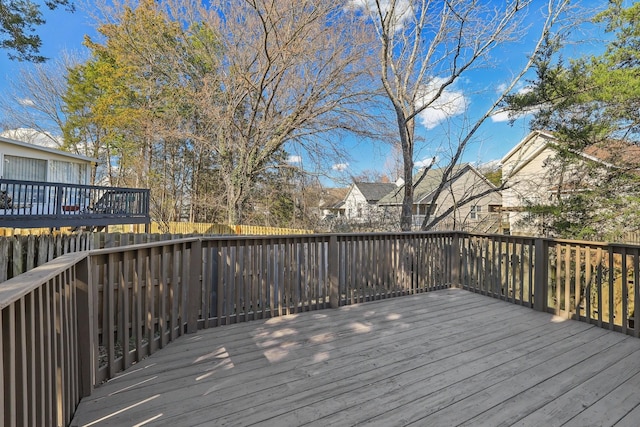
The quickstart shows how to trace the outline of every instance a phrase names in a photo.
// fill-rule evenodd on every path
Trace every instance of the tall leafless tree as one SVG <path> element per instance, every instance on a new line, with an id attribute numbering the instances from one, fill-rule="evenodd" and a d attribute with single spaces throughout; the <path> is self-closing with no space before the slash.
<path id="1" fill-rule="evenodd" d="M 495 97 L 489 108 L 470 123 L 460 135 L 447 167 L 449 172 L 443 176 L 442 191 L 455 165 L 482 123 L 497 111 L 505 95 L 509 93 L 530 67 L 543 42 L 559 24 L 569 5 L 569 0 L 545 0 L 543 9 L 539 0 L 510 0 L 502 2 L 491 2 L 471 0 L 447 0 L 443 1 L 423 0 L 352 0 L 351 6 L 368 14 L 371 26 L 378 39 L 378 76 L 393 112 L 403 156 L 404 194 L 401 215 L 401 228 L 408 231 L 411 227 L 414 183 L 414 158 L 418 139 L 416 135 L 416 122 L 421 114 L 430 111 L 445 116 L 455 110 L 465 108 L 464 99 L 450 92 L 454 84 L 479 67 L 496 65 L 497 58 L 493 53 L 501 47 L 515 42 L 528 33 L 525 18 L 529 15 L 539 17 L 536 40 L 527 55 L 530 59 L 518 70 L 512 70 L 513 77 Z M 432 221 L 428 213 L 421 228 L 427 229 Z M 423 143 L 434 145 L 434 140 Z"/>
<path id="2" fill-rule="evenodd" d="M 80 62 L 78 55 L 74 54 L 64 53 L 60 58 L 43 64 L 26 64 L 9 83 L 9 88 L 0 99 L 0 110 L 4 119 L 3 126 L 10 129 L 21 128 L 32 130 L 41 137 L 49 139 L 50 143 L 58 146 L 62 145 L 61 135 L 65 120 L 63 108 L 63 97 L 66 90 L 66 77 L 68 69 Z M 78 154 L 92 155 L 79 149 Z"/>
<path id="3" fill-rule="evenodd" d="M 207 23 L 218 30 L 219 50 L 223 57 L 215 74 L 215 80 L 204 87 L 210 90 L 210 98 L 204 89 L 198 98 L 202 120 L 214 126 L 200 136 L 208 147 L 216 153 L 226 188 L 229 222 L 234 223 L 242 220 L 256 176 L 277 165 L 272 161 L 279 152 L 297 144 L 310 155 L 328 156 L 341 150 L 333 137 L 344 131 L 363 132 L 367 130 L 367 105 L 371 100 L 369 67 L 366 62 L 369 44 L 361 17 L 345 12 L 342 1 L 286 0 L 233 0 L 213 2 Z"/>

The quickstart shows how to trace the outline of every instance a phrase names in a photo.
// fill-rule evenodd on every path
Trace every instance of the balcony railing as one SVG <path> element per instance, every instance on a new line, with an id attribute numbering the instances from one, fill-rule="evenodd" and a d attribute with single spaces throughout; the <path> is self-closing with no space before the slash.
<path id="1" fill-rule="evenodd" d="M 635 246 L 494 235 L 475 235 L 459 232 L 433 233 L 363 234 L 245 237 L 234 236 L 191 238 L 68 254 L 0 285 L 0 364 L 3 395 L 0 405 L 4 425 L 68 425 L 81 398 L 90 395 L 94 386 L 109 379 L 183 334 L 204 328 L 417 293 L 453 286 L 640 337 L 640 326 L 633 321 L 640 307 L 640 246 Z"/>
<path id="2" fill-rule="evenodd" d="M 146 224 L 150 222 L 149 209 L 149 190 L 70 184 L 23 181 L 0 179 L 0 226 L 5 227 L 27 228 L 31 227 L 102 226 L 118 224 Z"/>

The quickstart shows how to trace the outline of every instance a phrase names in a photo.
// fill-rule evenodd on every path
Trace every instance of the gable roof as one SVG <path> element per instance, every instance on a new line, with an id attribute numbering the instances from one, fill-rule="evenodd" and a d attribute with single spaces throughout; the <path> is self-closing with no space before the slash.
<path id="1" fill-rule="evenodd" d="M 640 147 L 633 144 L 618 140 L 609 140 L 590 145 L 586 147 L 581 151 L 574 152 L 584 159 L 600 163 L 606 167 L 640 168 Z M 558 139 L 552 133 L 544 131 L 537 130 L 532 132 L 528 135 L 506 154 L 501 161 L 502 166 L 524 147 L 537 137 L 541 137 L 545 140 L 542 145 L 521 159 L 513 170 L 509 172 L 511 176 L 516 173 L 540 154 L 545 148 L 557 148 Z"/>
<path id="2" fill-rule="evenodd" d="M 368 202 L 377 202 L 392 191 L 396 189 L 396 184 L 392 183 L 381 183 L 359 182 L 354 182 L 353 186 L 359 190 Z"/>
<path id="3" fill-rule="evenodd" d="M 531 132 L 515 146 L 502 158 L 501 163 L 502 164 L 506 163 L 513 156 L 520 151 L 520 149 L 526 145 L 532 140 L 537 137 L 541 137 L 549 141 L 556 141 L 555 137 L 552 133 L 540 130 L 536 130 Z M 531 159 L 527 159 L 527 161 Z"/>
<path id="4" fill-rule="evenodd" d="M 426 174 L 414 189 L 414 204 L 429 203 L 432 199 L 436 190 L 442 181 L 446 168 L 438 168 L 434 169 L 429 169 Z M 491 186 L 494 186 L 469 163 L 463 163 L 454 167 L 446 184 L 447 187 L 466 172 L 471 172 L 476 174 Z M 396 191 L 389 194 L 379 201 L 379 205 L 402 205 L 404 194 L 402 190 L 403 186 Z M 419 180 L 424 172 L 420 171 L 414 177 L 414 181 Z"/>
<path id="5" fill-rule="evenodd" d="M 98 163 L 97 159 L 84 156 L 65 151 L 58 150 L 51 148 L 32 144 L 25 142 L 12 139 L 0 136 L 0 143 L 3 143 L 29 149 L 47 153 L 53 154 L 70 158 L 76 160 L 80 160 L 85 162 Z"/>
<path id="6" fill-rule="evenodd" d="M 623 141 L 617 140 L 608 140 L 610 141 L 589 145 L 583 150 L 583 154 L 599 161 L 605 164 L 612 166 L 626 168 L 640 168 L 640 146 Z"/>
<path id="7" fill-rule="evenodd" d="M 322 192 L 321 199 L 319 205 L 320 208 L 327 209 L 337 209 L 341 208 L 344 203 L 344 200 L 350 188 L 325 188 Z"/>

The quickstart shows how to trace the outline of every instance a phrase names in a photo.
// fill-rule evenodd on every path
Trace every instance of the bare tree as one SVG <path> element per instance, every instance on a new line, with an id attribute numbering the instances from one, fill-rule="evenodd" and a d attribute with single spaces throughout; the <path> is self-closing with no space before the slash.
<path id="1" fill-rule="evenodd" d="M 209 131 L 196 136 L 216 154 L 225 184 L 229 223 L 242 221 L 257 176 L 279 165 L 273 162 L 279 152 L 294 144 L 312 155 L 327 157 L 340 151 L 340 147 L 331 136 L 340 132 L 361 131 L 366 128 L 366 103 L 370 101 L 369 70 L 365 63 L 368 43 L 364 40 L 363 21 L 360 17 L 343 12 L 343 2 L 336 0 L 319 1 L 307 0 L 234 0 L 214 2 L 207 23 L 219 31 L 220 51 L 223 57 L 215 74 L 216 81 L 210 81 L 205 87 L 211 90 L 209 98 L 206 91 L 200 91 L 199 108 L 205 122 L 214 125 Z"/>
<path id="2" fill-rule="evenodd" d="M 366 169 L 355 175 L 351 176 L 352 182 L 371 182 L 388 183 L 392 182 L 391 178 L 383 171 L 370 169 Z"/>
<path id="3" fill-rule="evenodd" d="M 141 111 L 137 122 L 132 121 L 133 114 L 122 114 L 119 123 L 140 141 L 138 171 L 149 170 L 153 157 L 168 151 L 167 141 L 181 141 L 184 169 L 175 169 L 179 162 L 159 162 L 171 171 L 190 170 L 190 203 L 199 207 L 205 179 L 220 179 L 224 193 L 218 197 L 227 204 L 227 221 L 237 223 L 254 214 L 251 210 L 254 198 L 266 198 L 259 181 L 286 166 L 287 152 L 304 152 L 306 157 L 329 158 L 341 152 L 338 135 L 343 132 L 371 132 L 367 105 L 372 99 L 370 67 L 366 64 L 369 44 L 362 17 L 345 11 L 342 1 L 249 0 L 213 1 L 209 2 L 168 0 L 159 3 L 146 0 L 137 5 L 123 1 L 101 4 L 101 31 L 109 37 L 105 45 L 92 44 L 98 52 L 109 53 L 118 67 L 106 79 L 118 72 L 122 74 L 108 83 L 117 89 L 105 92 L 119 94 L 133 90 L 133 96 L 104 98 L 110 104 L 136 99 L 135 112 Z M 158 203 L 168 209 L 173 191 L 158 193 Z M 120 111 L 133 111 L 128 103 Z"/>
<path id="4" fill-rule="evenodd" d="M 0 99 L 0 110 L 3 114 L 5 122 L 4 126 L 8 128 L 23 128 L 32 130 L 52 144 L 59 147 L 62 145 L 62 136 L 65 117 L 63 110 L 63 99 L 66 89 L 66 82 L 67 70 L 79 62 L 78 55 L 65 53 L 60 58 L 47 63 L 25 65 L 10 82 L 9 88 Z M 81 150 L 76 150 L 77 154 L 92 155 Z"/>
<path id="5" fill-rule="evenodd" d="M 497 48 L 520 39 L 525 33 L 524 17 L 532 13 L 541 18 L 538 38 L 528 55 L 531 59 L 519 70 L 513 72 L 513 78 L 495 98 L 491 106 L 462 132 L 444 175 L 440 191 L 445 187 L 455 165 L 482 123 L 497 111 L 503 99 L 515 86 L 532 64 L 532 60 L 561 19 L 569 4 L 569 0 L 547 0 L 543 9 L 533 9 L 542 2 L 530 0 L 511 0 L 497 3 L 469 0 L 421 1 L 393 0 L 352 0 L 351 5 L 367 12 L 378 39 L 379 75 L 386 96 L 392 106 L 403 156 L 404 193 L 401 215 L 401 228 L 408 231 L 411 227 L 414 183 L 414 158 L 416 147 L 416 120 L 428 110 L 446 116 L 455 110 L 466 109 L 464 98 L 450 91 L 454 84 L 478 67 L 491 65 L 495 59 L 491 55 Z M 425 218 L 422 228 L 426 229 L 430 223 L 430 213 Z"/>

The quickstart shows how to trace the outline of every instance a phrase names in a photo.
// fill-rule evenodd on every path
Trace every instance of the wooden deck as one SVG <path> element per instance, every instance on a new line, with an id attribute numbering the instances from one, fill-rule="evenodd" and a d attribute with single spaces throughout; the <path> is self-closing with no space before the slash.
<path id="1" fill-rule="evenodd" d="M 82 400 L 72 424 L 76 426 L 134 426 L 149 425 L 189 426 L 306 425 L 439 426 L 558 425 L 577 426 L 596 425 L 637 426 L 640 415 L 640 339 L 575 321 L 564 321 L 544 313 L 461 290 L 453 289 L 416 295 L 215 328 L 183 337 L 109 382 L 97 388 L 91 398 Z"/>

